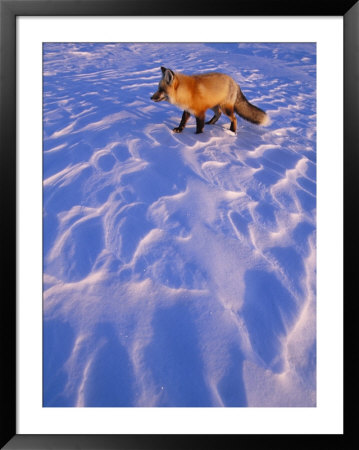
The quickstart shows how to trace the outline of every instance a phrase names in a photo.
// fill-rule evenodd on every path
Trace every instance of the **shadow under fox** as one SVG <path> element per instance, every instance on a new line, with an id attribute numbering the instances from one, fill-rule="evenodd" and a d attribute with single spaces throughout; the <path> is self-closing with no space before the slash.
<path id="1" fill-rule="evenodd" d="M 184 110 L 179 126 L 173 129 L 174 132 L 179 133 L 183 130 L 191 114 L 195 115 L 196 121 L 196 134 L 202 133 L 205 124 L 215 124 L 223 112 L 231 121 L 230 130 L 236 133 L 237 125 L 237 121 L 235 113 L 246 120 L 256 124 L 264 125 L 268 123 L 268 116 L 264 111 L 248 102 L 237 83 L 228 75 L 221 73 L 208 73 L 196 75 L 187 75 L 175 72 L 165 67 L 161 67 L 162 73 L 162 78 L 159 83 L 158 90 L 152 95 L 151 100 L 158 102 L 165 100 L 179 107 Z M 214 116 L 207 122 L 205 122 L 205 113 L 207 109 L 213 110 Z"/>

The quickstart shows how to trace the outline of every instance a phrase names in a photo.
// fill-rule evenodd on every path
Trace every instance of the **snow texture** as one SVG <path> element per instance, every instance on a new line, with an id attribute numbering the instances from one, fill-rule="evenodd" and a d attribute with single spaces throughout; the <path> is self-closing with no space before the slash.
<path id="1" fill-rule="evenodd" d="M 43 87 L 44 129 L 43 168 L 43 241 L 44 266 L 43 405 L 50 407 L 213 407 L 316 406 L 316 44 L 188 44 L 48 43 L 44 45 Z M 229 131 L 230 121 L 224 114 L 215 125 L 205 125 L 204 133 L 196 136 L 193 116 L 181 134 L 171 132 L 179 123 L 182 111 L 166 102 L 156 104 L 150 100 L 161 78 L 160 65 L 187 74 L 221 70 L 236 79 L 249 101 L 268 112 L 271 122 L 266 128 L 238 119 L 237 135 Z"/>

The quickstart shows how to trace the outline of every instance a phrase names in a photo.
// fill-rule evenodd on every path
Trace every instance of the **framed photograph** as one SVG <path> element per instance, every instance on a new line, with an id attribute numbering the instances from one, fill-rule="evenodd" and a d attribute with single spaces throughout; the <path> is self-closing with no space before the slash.
<path id="1" fill-rule="evenodd" d="M 307 2 L 291 6 L 279 1 L 269 12 L 267 3 L 237 5 L 225 16 L 219 6 L 183 3 L 175 14 L 172 5 L 162 1 L 19 2 L 1 0 L 1 164 L 5 209 L 3 254 L 10 258 L 4 270 L 3 333 L 2 345 L 5 380 L 1 390 L 4 415 L 1 444 L 6 448 L 191 448 L 210 438 L 220 447 L 271 440 L 280 447 L 294 438 L 306 443 L 323 438 L 338 445 L 351 430 L 352 420 L 344 418 L 344 247 L 344 178 L 348 203 L 357 162 L 351 150 L 357 142 L 358 95 L 358 5 L 350 1 L 328 7 Z M 352 213 L 346 225 L 357 226 Z M 354 317 L 349 304 L 345 312 Z"/>

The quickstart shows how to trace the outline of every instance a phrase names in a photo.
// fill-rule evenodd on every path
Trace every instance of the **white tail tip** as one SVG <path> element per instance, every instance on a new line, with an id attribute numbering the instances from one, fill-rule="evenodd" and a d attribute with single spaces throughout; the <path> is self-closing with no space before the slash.
<path id="1" fill-rule="evenodd" d="M 271 124 L 271 120 L 268 114 L 266 112 L 266 114 L 262 122 L 261 121 L 261 125 L 265 127 L 270 125 Z"/>

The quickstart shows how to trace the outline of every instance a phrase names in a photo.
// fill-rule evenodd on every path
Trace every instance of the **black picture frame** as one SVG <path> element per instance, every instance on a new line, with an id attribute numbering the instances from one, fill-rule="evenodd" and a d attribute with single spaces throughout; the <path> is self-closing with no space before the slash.
<path id="1" fill-rule="evenodd" d="M 0 0 L 1 97 L 0 102 L 0 178 L 3 209 L 2 223 L 3 231 L 1 246 L 4 264 L 2 271 L 1 326 L 1 407 L 2 411 L 0 448 L 13 449 L 159 449 L 196 448 L 208 444 L 218 449 L 240 446 L 247 449 L 262 445 L 266 448 L 284 448 L 292 441 L 303 447 L 311 448 L 326 439 L 326 448 L 345 448 L 351 440 L 350 435 L 354 433 L 355 414 L 349 413 L 353 400 L 351 379 L 356 376 L 356 358 L 352 343 L 357 340 L 354 332 L 355 308 L 355 295 L 345 303 L 344 316 L 345 327 L 344 370 L 345 379 L 344 402 L 344 435 L 96 435 L 17 435 L 16 430 L 16 294 L 17 290 L 16 265 L 16 85 L 16 17 L 25 16 L 226 16 L 343 16 L 344 22 L 344 228 L 347 238 L 344 242 L 344 267 L 355 250 L 355 237 L 358 226 L 355 197 L 355 178 L 358 167 L 359 95 L 359 3 L 354 0 L 344 0 L 340 2 L 314 1 L 303 0 L 298 2 L 259 0 L 255 1 L 239 0 L 224 8 L 217 2 L 207 2 L 182 0 L 177 10 L 166 0 Z M 347 265 L 347 272 L 343 269 L 345 286 L 348 292 L 352 291 L 349 284 L 355 277 L 355 264 Z"/>

